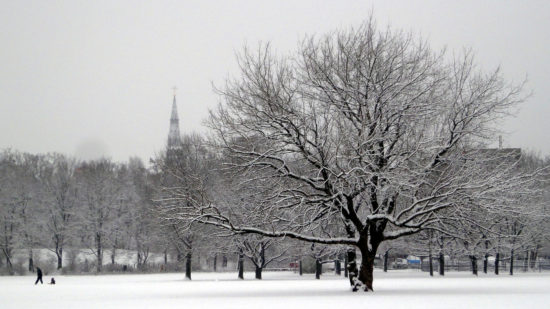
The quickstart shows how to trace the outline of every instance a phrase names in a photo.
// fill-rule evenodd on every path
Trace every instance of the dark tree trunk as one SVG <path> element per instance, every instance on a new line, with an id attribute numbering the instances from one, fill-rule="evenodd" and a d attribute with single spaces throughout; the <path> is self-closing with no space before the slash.
<path id="1" fill-rule="evenodd" d="M 6 255 L 5 258 L 6 256 L 6 264 L 8 271 L 9 275 L 13 275 L 15 274 L 12 262 L 10 256 Z"/>
<path id="2" fill-rule="evenodd" d="M 217 270 L 217 254 L 214 255 L 213 267 L 213 271 L 216 272 Z"/>
<path id="3" fill-rule="evenodd" d="M 33 258 L 33 253 L 32 249 L 30 250 L 29 251 L 28 268 L 28 270 L 32 272 L 34 271 Z"/>
<path id="4" fill-rule="evenodd" d="M 102 268 L 103 257 L 102 242 L 101 234 L 100 233 L 96 233 L 96 241 L 97 259 L 97 263 L 96 270 L 99 274 L 101 272 Z"/>
<path id="5" fill-rule="evenodd" d="M 348 278 L 348 256 L 349 255 L 345 254 L 344 259 L 344 277 Z"/>
<path id="6" fill-rule="evenodd" d="M 164 252 L 164 265 L 167 265 L 168 261 L 168 257 L 167 252 L 169 250 L 165 249 Z"/>
<path id="7" fill-rule="evenodd" d="M 244 271 L 244 257 L 242 253 L 240 253 L 238 259 L 238 278 L 240 279 L 244 279 L 244 275 L 243 277 Z"/>
<path id="8" fill-rule="evenodd" d="M 7 268 L 10 275 L 14 275 L 13 265 L 10 257 L 8 253 L 7 255 L 4 249 L 4 251 L 5 259 Z"/>
<path id="9" fill-rule="evenodd" d="M 322 271 L 322 265 L 320 260 L 318 259 L 316 259 L 315 275 L 316 279 L 320 279 L 320 278 Z"/>
<path id="10" fill-rule="evenodd" d="M 63 247 L 62 247 L 57 244 L 56 245 L 56 251 L 55 251 L 57 258 L 57 269 L 62 269 L 62 261 L 63 251 Z"/>
<path id="11" fill-rule="evenodd" d="M 495 275 L 499 275 L 499 267 L 500 253 L 497 252 L 496 254 L 495 261 Z"/>
<path id="12" fill-rule="evenodd" d="M 444 276 L 445 272 L 445 264 L 444 255 L 445 254 L 441 253 L 439 255 L 439 274 L 442 276 Z"/>
<path id="13" fill-rule="evenodd" d="M 115 264 L 116 248 L 113 246 L 111 254 L 111 264 L 113 265 Z"/>
<path id="14" fill-rule="evenodd" d="M 262 278 L 262 268 L 256 265 L 255 270 L 255 278 L 259 280 L 263 279 Z"/>
<path id="15" fill-rule="evenodd" d="M 140 251 L 138 251 L 137 254 L 137 269 L 141 269 L 142 261 L 142 256 Z"/>
<path id="16" fill-rule="evenodd" d="M 431 251 L 429 253 L 429 270 L 430 276 L 434 277 L 433 276 L 433 259 Z"/>
<path id="17" fill-rule="evenodd" d="M 388 268 L 388 254 L 389 256 L 388 251 L 390 250 L 387 250 L 384 254 L 384 260 L 383 271 L 386 272 L 387 272 Z"/>
<path id="18" fill-rule="evenodd" d="M 262 274 L 262 270 L 265 265 L 265 245 L 262 241 L 260 244 L 260 255 L 259 260 L 256 265 L 255 274 L 256 279 L 262 279 L 261 274 Z"/>
<path id="19" fill-rule="evenodd" d="M 514 249 L 511 249 L 510 262 L 510 275 L 513 275 L 514 259 Z"/>
<path id="20" fill-rule="evenodd" d="M 64 249 L 60 248 L 58 253 L 57 254 L 57 269 L 62 269 L 63 264 L 62 262 L 62 258 L 63 250 Z"/>
<path id="21" fill-rule="evenodd" d="M 299 275 L 301 276 L 303 275 L 302 260 L 300 260 L 299 263 Z"/>
<path id="22" fill-rule="evenodd" d="M 347 253 L 347 259 L 348 261 L 346 269 L 347 269 L 350 283 L 351 286 L 354 287 L 354 291 L 358 290 L 355 287 L 358 274 L 358 272 L 356 260 L 356 254 L 355 249 L 349 249 Z"/>
<path id="23" fill-rule="evenodd" d="M 336 275 L 340 276 L 341 274 L 341 263 L 339 259 L 335 260 L 335 271 Z"/>
<path id="24" fill-rule="evenodd" d="M 428 233 L 428 250 L 429 272 L 430 276 L 433 277 L 433 262 L 432 247 L 433 235 L 433 231 L 429 230 Z"/>
<path id="25" fill-rule="evenodd" d="M 471 255 L 470 257 L 471 261 L 471 267 L 473 275 L 478 275 L 477 258 L 475 255 Z"/>
<path id="26" fill-rule="evenodd" d="M 364 291 L 373 291 L 373 277 L 374 263 L 377 250 L 382 240 L 382 233 L 380 229 L 376 225 L 372 225 L 369 230 L 370 238 L 361 236 L 358 242 L 358 246 L 361 251 L 361 265 L 356 283 L 352 291 L 357 291 L 361 285 Z"/>
<path id="27" fill-rule="evenodd" d="M 489 255 L 486 253 L 484 257 L 483 266 L 483 271 L 486 275 L 488 271 L 488 259 Z"/>
<path id="28" fill-rule="evenodd" d="M 375 254 L 371 252 L 362 252 L 362 259 L 361 266 L 358 279 L 365 285 L 365 291 L 373 291 L 373 276 L 374 264 Z"/>
<path id="29" fill-rule="evenodd" d="M 225 268 L 227 267 L 227 258 L 224 254 L 222 257 L 222 267 Z"/>
<path id="30" fill-rule="evenodd" d="M 186 254 L 185 271 L 185 278 L 189 280 L 191 280 L 191 266 L 192 256 L 191 252 L 190 252 Z"/>
<path id="31" fill-rule="evenodd" d="M 529 266 L 531 270 L 535 270 L 535 268 L 538 256 L 538 248 L 537 246 L 534 250 L 530 250 L 530 257 Z"/>

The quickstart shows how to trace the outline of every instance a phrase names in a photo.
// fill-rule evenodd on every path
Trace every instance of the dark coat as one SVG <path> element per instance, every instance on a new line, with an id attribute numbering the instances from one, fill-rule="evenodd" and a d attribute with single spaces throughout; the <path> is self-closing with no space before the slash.
<path id="1" fill-rule="evenodd" d="M 38 277 L 42 277 L 42 270 L 41 269 L 37 267 L 37 275 Z"/>

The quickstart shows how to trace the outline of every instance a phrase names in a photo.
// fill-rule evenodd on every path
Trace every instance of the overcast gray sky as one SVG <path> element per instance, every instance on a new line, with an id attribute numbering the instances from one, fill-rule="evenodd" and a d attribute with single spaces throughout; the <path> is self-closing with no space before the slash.
<path id="1" fill-rule="evenodd" d="M 130 156 L 138 156 L 146 161 L 164 147 L 168 132 L 173 86 L 178 86 L 177 96 L 181 132 L 201 131 L 201 121 L 220 99 L 212 92 L 212 83 L 220 85 L 226 76 L 236 72 L 235 55 L 245 44 L 254 45 L 259 41 L 269 41 L 280 51 L 293 49 L 304 34 L 320 34 L 338 28 L 359 24 L 373 11 L 378 23 L 422 34 L 436 49 L 446 46 L 451 51 L 469 47 L 476 51 L 478 63 L 489 70 L 501 64 L 505 78 L 516 82 L 528 77 L 527 90 L 534 92 L 514 119 L 503 124 L 510 134 L 504 137 L 504 146 L 530 149 L 550 156 L 550 116 L 550 1 L 232 1 L 215 1 L 0 1 L 0 149 L 10 148 L 33 153 L 60 152 L 86 159 L 104 155 L 123 162 Z"/>

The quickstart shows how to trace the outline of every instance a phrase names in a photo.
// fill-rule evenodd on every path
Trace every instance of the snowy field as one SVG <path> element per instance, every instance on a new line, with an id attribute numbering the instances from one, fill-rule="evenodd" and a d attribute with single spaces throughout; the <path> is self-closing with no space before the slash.
<path id="1" fill-rule="evenodd" d="M 550 273 L 517 274 L 512 277 L 507 275 L 480 275 L 477 279 L 466 273 L 450 273 L 444 277 L 435 276 L 431 278 L 425 273 L 414 271 L 394 271 L 386 273 L 376 271 L 375 276 L 375 293 L 351 293 L 345 278 L 326 274 L 319 280 L 315 280 L 312 275 L 299 276 L 295 274 L 278 272 L 264 273 L 264 281 L 253 280 L 253 273 L 246 273 L 244 281 L 235 279 L 237 273 L 193 273 L 193 281 L 184 281 L 183 274 L 56 276 L 57 285 L 33 285 L 35 277 L 27 276 L 0 277 L 0 309 L 13 308 L 170 308 L 302 308 L 406 308 L 410 309 L 451 308 L 550 308 Z M 44 281 L 49 283 L 50 277 L 45 276 Z"/>

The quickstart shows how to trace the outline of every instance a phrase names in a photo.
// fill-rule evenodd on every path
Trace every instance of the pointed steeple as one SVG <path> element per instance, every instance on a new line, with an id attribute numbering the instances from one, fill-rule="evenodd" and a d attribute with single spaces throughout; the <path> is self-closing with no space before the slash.
<path id="1" fill-rule="evenodd" d="M 177 111 L 176 97 L 176 93 L 175 92 L 176 88 L 174 86 L 174 91 L 172 108 L 170 122 L 170 126 L 168 138 L 168 148 L 176 148 L 180 146 L 181 144 L 181 140 L 179 126 L 179 119 Z"/>

